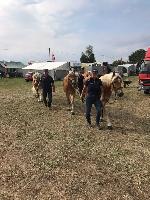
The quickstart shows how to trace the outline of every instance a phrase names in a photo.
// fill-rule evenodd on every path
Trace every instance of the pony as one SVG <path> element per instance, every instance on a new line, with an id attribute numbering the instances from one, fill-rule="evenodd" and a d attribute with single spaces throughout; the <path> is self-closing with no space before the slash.
<path id="1" fill-rule="evenodd" d="M 100 79 L 102 82 L 103 86 L 103 90 L 101 98 L 102 104 L 102 115 L 101 122 L 103 119 L 104 113 L 107 119 L 107 125 L 108 129 L 112 129 L 112 123 L 111 123 L 109 115 L 106 109 L 106 105 L 109 101 L 109 100 L 111 96 L 113 91 L 118 97 L 122 97 L 124 95 L 123 90 L 123 80 L 121 76 L 118 73 L 112 72 L 108 74 L 106 74 L 100 77 Z"/>
<path id="2" fill-rule="evenodd" d="M 35 97 L 39 98 L 38 101 L 42 101 L 42 92 L 40 91 L 41 87 L 40 86 L 40 82 L 41 74 L 37 72 L 35 72 L 32 77 L 33 78 L 32 85 L 32 91 L 35 96 Z"/>
<path id="3" fill-rule="evenodd" d="M 70 71 L 69 74 L 64 77 L 63 84 L 63 89 L 66 95 L 67 101 L 70 106 L 71 104 L 71 114 L 73 115 L 75 114 L 74 109 L 74 103 L 77 87 L 77 75 L 74 73 L 76 72 Z"/>
<path id="4" fill-rule="evenodd" d="M 91 77 L 92 73 L 91 71 L 86 71 L 86 73 L 85 71 L 83 75 L 84 77 L 84 81 L 85 81 Z"/>

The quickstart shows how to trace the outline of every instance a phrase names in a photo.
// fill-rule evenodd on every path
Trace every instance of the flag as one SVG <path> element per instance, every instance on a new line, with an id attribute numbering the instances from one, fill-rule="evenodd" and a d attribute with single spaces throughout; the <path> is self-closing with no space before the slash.
<path id="1" fill-rule="evenodd" d="M 50 47 L 49 49 L 49 60 L 50 58 Z"/>
<path id="2" fill-rule="evenodd" d="M 55 59 L 55 56 L 52 52 L 52 60 L 54 63 Z"/>
<path id="3" fill-rule="evenodd" d="M 32 61 L 30 61 L 29 60 L 28 65 L 32 65 Z"/>

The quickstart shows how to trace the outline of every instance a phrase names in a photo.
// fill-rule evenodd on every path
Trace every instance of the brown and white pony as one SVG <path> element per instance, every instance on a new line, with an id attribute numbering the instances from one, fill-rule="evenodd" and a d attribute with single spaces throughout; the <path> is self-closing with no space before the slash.
<path id="1" fill-rule="evenodd" d="M 112 129 L 112 126 L 109 115 L 106 108 L 106 104 L 108 103 L 110 98 L 112 94 L 112 92 L 116 92 L 115 93 L 118 97 L 122 97 L 124 95 L 123 90 L 123 84 L 122 86 L 123 82 L 122 78 L 118 73 L 112 72 L 108 74 L 106 74 L 100 77 L 101 80 L 103 85 L 103 94 L 101 98 L 102 103 L 103 107 L 102 118 L 103 118 L 104 113 L 107 119 L 107 127 L 110 129 Z"/>
<path id="2" fill-rule="evenodd" d="M 40 89 L 41 89 L 40 86 L 40 80 L 41 76 L 40 73 L 37 72 L 33 74 L 32 79 L 33 77 L 32 86 L 32 91 L 35 96 L 35 97 L 39 98 L 38 101 L 42 101 L 42 93 Z"/>
<path id="3" fill-rule="evenodd" d="M 75 114 L 74 111 L 74 102 L 76 93 L 77 85 L 77 77 L 75 73 L 76 72 L 70 71 L 68 75 L 64 77 L 63 84 L 63 89 L 66 95 L 67 101 L 68 103 L 71 107 L 71 114 Z"/>

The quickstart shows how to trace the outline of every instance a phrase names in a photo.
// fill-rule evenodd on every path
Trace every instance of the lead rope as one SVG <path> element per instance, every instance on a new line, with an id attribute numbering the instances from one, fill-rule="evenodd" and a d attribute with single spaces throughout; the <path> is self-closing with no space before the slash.
<path id="1" fill-rule="evenodd" d="M 120 100 L 121 114 L 121 133 L 124 134 L 125 134 L 124 130 L 123 121 L 123 100 L 121 96 Z"/>

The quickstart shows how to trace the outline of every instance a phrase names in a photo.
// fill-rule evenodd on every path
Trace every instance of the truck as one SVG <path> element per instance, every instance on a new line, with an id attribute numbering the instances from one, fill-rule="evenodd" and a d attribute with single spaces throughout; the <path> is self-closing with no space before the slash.
<path id="1" fill-rule="evenodd" d="M 150 94 L 150 48 L 148 48 L 147 52 L 146 50 L 145 56 L 141 63 L 139 71 L 139 76 L 138 74 L 139 80 L 139 90 L 143 90 L 145 94 Z"/>

